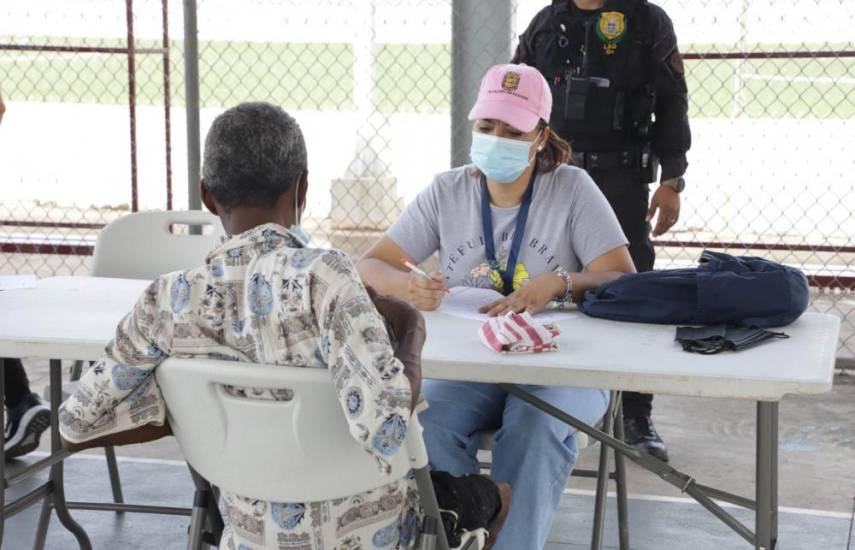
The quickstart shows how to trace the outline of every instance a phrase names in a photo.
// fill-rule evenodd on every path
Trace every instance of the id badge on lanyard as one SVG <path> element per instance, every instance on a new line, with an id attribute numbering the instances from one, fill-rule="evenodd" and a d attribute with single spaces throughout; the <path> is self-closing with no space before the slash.
<path id="1" fill-rule="evenodd" d="M 484 236 L 486 257 L 490 268 L 498 272 L 503 284 L 502 293 L 506 296 L 513 292 L 513 280 L 525 230 L 526 223 L 533 195 L 536 171 L 533 170 L 516 219 L 514 234 L 506 267 L 502 270 L 496 257 L 493 230 L 492 215 L 486 178 L 482 173 L 481 178 L 482 195 L 481 202 L 482 225 Z"/>

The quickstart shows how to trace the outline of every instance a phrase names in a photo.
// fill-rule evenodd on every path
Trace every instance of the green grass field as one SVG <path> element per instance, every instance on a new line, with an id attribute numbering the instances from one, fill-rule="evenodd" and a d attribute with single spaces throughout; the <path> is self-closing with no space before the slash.
<path id="1" fill-rule="evenodd" d="M 740 115 L 750 117 L 844 119 L 855 118 L 855 59 L 787 59 L 738 61 L 706 60 L 685 62 L 693 117 L 716 118 Z M 353 54 L 350 45 L 339 43 L 319 44 L 201 41 L 200 46 L 200 91 L 203 107 L 219 107 L 250 99 L 265 99 L 299 110 L 352 110 Z M 0 87 L 10 100 L 126 104 L 128 89 L 127 60 L 124 55 L 14 52 L 0 50 Z M 378 47 L 375 77 L 378 108 L 383 112 L 415 112 L 440 113 L 449 111 L 451 51 L 449 45 L 421 44 L 383 44 Z M 138 103 L 158 105 L 163 103 L 162 57 L 158 55 L 137 55 L 137 82 Z M 183 105 L 183 59 L 182 42 L 170 44 L 172 103 Z M 80 44 L 81 39 L 31 38 L 30 43 Z M 122 41 L 88 41 L 88 45 L 121 46 Z M 140 41 L 138 47 L 157 47 L 157 43 Z M 697 45 L 690 50 L 703 51 Z"/>

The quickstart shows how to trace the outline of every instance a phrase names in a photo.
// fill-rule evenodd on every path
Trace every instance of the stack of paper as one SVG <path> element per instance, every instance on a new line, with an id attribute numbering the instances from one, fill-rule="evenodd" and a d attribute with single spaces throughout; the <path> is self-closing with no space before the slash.
<path id="1" fill-rule="evenodd" d="M 37 279 L 35 275 L 29 274 L 23 275 L 6 275 L 0 276 L 0 291 L 7 290 L 28 289 L 37 287 Z"/>
<path id="2" fill-rule="evenodd" d="M 479 313 L 478 308 L 505 297 L 495 290 L 475 287 L 453 287 L 444 298 L 438 311 L 447 314 L 463 318 L 478 320 L 483 322 L 488 320 L 488 315 Z M 582 314 L 574 311 L 567 311 L 547 310 L 534 315 L 534 319 L 542 323 L 566 320 L 576 318 Z"/>

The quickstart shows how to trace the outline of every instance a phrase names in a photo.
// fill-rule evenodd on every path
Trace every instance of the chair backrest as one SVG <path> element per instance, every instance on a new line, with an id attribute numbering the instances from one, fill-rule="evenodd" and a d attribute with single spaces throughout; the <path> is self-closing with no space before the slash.
<path id="1" fill-rule="evenodd" d="M 326 369 L 255 364 L 212 360 L 170 358 L 157 368 L 155 375 L 166 402 L 168 419 L 187 462 L 213 485 L 250 498 L 284 502 L 302 502 L 342 498 L 373 489 L 405 476 L 411 468 L 422 468 L 428 463 L 417 415 L 412 416 L 405 446 L 392 458 L 390 475 L 382 475 L 375 460 L 351 435 L 329 373 Z M 279 401 L 240 397 L 225 389 L 224 385 L 288 390 L 289 400 Z"/>
<path id="2" fill-rule="evenodd" d="M 223 234 L 221 223 L 217 217 L 207 212 L 199 211 L 151 211 L 130 214 L 122 217 L 105 226 L 99 235 L 95 245 L 92 275 L 100 277 L 114 277 L 149 280 L 169 272 L 203 265 L 205 258 L 213 247 L 219 235 Z M 213 226 L 213 231 L 206 235 L 192 235 L 174 234 L 169 230 L 172 224 L 199 226 Z"/>

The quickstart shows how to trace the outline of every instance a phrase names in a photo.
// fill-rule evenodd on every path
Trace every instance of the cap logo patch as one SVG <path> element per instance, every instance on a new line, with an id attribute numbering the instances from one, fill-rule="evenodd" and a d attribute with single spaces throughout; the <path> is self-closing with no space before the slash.
<path id="1" fill-rule="evenodd" d="M 508 92 L 512 92 L 518 89 L 520 79 L 520 74 L 516 72 L 510 71 L 505 73 L 501 84 L 503 89 Z"/>

